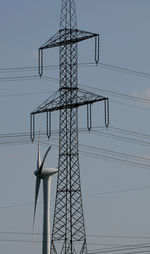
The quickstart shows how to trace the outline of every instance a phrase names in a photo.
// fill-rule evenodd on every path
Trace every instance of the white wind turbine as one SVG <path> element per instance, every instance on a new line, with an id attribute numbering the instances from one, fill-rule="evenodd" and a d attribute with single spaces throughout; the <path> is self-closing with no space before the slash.
<path id="1" fill-rule="evenodd" d="M 33 228 L 34 230 L 35 217 L 37 202 L 40 185 L 41 179 L 43 180 L 43 239 L 42 250 L 42 254 L 50 254 L 50 187 L 52 175 L 53 175 L 59 170 L 55 168 L 43 168 L 44 163 L 48 153 L 50 151 L 51 147 L 50 145 L 46 152 L 42 161 L 41 163 L 40 153 L 39 140 L 38 143 L 38 150 L 37 165 L 37 169 L 34 173 L 36 177 L 35 197 L 34 213 L 33 224 Z"/>

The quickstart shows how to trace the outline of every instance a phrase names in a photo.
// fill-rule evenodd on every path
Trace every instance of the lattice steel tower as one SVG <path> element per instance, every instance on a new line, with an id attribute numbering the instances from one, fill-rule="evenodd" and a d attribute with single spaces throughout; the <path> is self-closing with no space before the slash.
<path id="1" fill-rule="evenodd" d="M 78 136 L 78 106 L 87 105 L 87 126 L 89 130 L 91 127 L 91 105 L 96 102 L 100 101 L 104 101 L 105 117 L 105 123 L 108 127 L 109 119 L 108 98 L 98 95 L 94 93 L 85 91 L 78 88 L 78 67 L 77 52 L 78 42 L 94 37 L 95 39 L 95 60 L 97 64 L 99 60 L 99 35 L 97 34 L 83 31 L 77 29 L 76 13 L 75 4 L 75 0 L 62 0 L 60 24 L 60 30 L 39 49 L 39 75 L 42 76 L 43 72 L 43 50 L 48 48 L 59 47 L 60 57 L 60 83 L 59 90 L 52 96 L 31 113 L 31 138 L 33 141 L 35 134 L 35 115 L 37 114 L 46 112 L 47 126 L 47 136 L 50 137 L 51 128 L 50 124 L 51 120 L 51 112 L 59 110 L 60 111 L 59 134 L 59 152 L 58 173 L 55 205 L 51 243 L 51 253 L 68 253 L 70 254 L 78 252 L 83 253 L 87 253 L 87 246 L 84 221 L 82 201 L 80 181 L 79 159 Z"/>

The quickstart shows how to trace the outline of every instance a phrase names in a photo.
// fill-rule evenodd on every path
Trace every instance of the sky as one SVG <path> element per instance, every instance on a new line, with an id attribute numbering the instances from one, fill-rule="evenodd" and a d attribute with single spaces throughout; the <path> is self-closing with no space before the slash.
<path id="1" fill-rule="evenodd" d="M 76 0 L 78 28 L 84 30 L 100 34 L 100 63 L 97 67 L 95 64 L 79 66 L 79 86 L 109 98 L 110 102 L 110 125 L 107 130 L 104 126 L 104 117 L 103 102 L 92 106 L 92 122 L 93 130 L 89 132 L 79 132 L 80 154 L 80 166 L 85 224 L 89 251 L 120 245 L 149 243 L 150 231 L 150 204 L 149 200 L 150 192 L 150 136 L 149 131 L 150 121 L 149 117 L 150 109 L 149 103 L 150 99 L 150 52 L 149 48 L 150 42 L 149 26 L 150 22 L 150 0 Z M 37 144 L 29 142 L 28 138 L 8 138 L 8 134 L 29 132 L 29 117 L 31 112 L 51 95 L 59 86 L 58 78 L 59 74 L 59 68 L 44 70 L 44 76 L 50 79 L 39 79 L 37 68 L 33 71 L 17 70 L 13 71 L 7 68 L 30 67 L 37 67 L 37 49 L 59 30 L 59 23 L 61 0 L 25 0 L 15 1 L 1 0 L 0 17 L 0 29 L 1 33 L 0 44 L 0 114 L 1 118 L 0 125 L 0 168 L 1 172 L 0 183 L 0 253 L 41 253 L 42 213 L 42 187 L 40 191 L 36 216 L 35 233 L 32 239 L 32 231 L 34 196 L 35 180 L 34 172 L 36 168 L 37 150 Z M 53 134 L 49 141 L 43 136 L 41 143 L 41 153 L 44 154 L 48 144 L 52 144 L 52 149 L 46 161 L 46 166 L 57 167 L 58 163 L 58 136 Z M 79 43 L 79 63 L 94 63 L 94 39 Z M 45 65 L 57 65 L 59 60 L 58 55 L 58 49 L 49 49 L 45 54 Z M 79 128 L 86 128 L 86 108 L 80 108 L 79 113 Z M 51 223 L 53 218 L 53 214 L 56 184 L 56 176 L 53 177 L 52 188 Z M 52 113 L 52 130 L 58 130 L 58 113 Z M 42 115 L 36 122 L 37 129 L 45 130 L 45 119 Z M 144 237 L 146 238 L 130 238 L 108 237 L 113 236 Z M 138 72 L 133 72 L 118 68 L 124 68 Z M 1 138 L 4 133 L 7 138 Z M 10 141 L 18 143 L 11 145 Z M 140 102 L 138 98 L 145 99 Z"/>

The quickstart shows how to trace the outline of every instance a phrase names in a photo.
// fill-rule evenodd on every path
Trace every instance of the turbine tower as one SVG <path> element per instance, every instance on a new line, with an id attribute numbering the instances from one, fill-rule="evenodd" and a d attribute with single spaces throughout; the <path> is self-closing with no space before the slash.
<path id="1" fill-rule="evenodd" d="M 37 202 L 40 185 L 41 179 L 43 180 L 43 239 L 42 250 L 42 254 L 50 254 L 50 185 L 52 176 L 58 171 L 58 169 L 52 168 L 43 168 L 44 163 L 48 153 L 51 148 L 51 146 L 48 148 L 44 156 L 42 163 L 41 164 L 40 152 L 39 141 L 38 144 L 38 152 L 37 165 L 37 169 L 34 173 L 36 177 L 35 197 L 34 213 L 33 224 L 33 230 L 34 228 L 35 217 Z"/>
<path id="2" fill-rule="evenodd" d="M 93 103 L 104 101 L 105 124 L 108 128 L 109 122 L 109 105 L 108 98 L 102 96 L 95 93 L 78 88 L 78 59 L 77 55 L 78 51 L 78 43 L 91 38 L 95 38 L 95 62 L 98 63 L 99 59 L 99 34 L 89 32 L 77 29 L 77 25 L 75 4 L 75 0 L 62 0 L 60 23 L 60 27 L 58 32 L 39 48 L 39 72 L 40 78 L 43 74 L 43 50 L 59 46 L 59 62 L 60 78 L 58 91 L 33 111 L 30 116 L 30 132 L 32 142 L 35 136 L 35 116 L 38 114 L 46 113 L 47 135 L 49 139 L 51 135 L 51 112 L 58 111 L 60 112 L 59 121 L 59 157 L 58 166 L 57 185 L 53 223 L 51 243 L 51 254 L 61 253 L 62 254 L 87 253 L 87 244 L 85 230 L 80 179 L 79 158 L 78 135 L 78 110 L 80 106 L 87 105 L 87 127 L 89 131 L 92 127 L 91 114 L 91 107 Z"/>

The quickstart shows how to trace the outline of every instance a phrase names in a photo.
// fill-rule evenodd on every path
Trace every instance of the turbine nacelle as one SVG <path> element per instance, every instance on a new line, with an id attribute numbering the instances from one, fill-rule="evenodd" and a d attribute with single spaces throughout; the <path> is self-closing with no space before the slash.
<path id="1" fill-rule="evenodd" d="M 44 168 L 43 167 L 42 172 L 39 173 L 39 170 L 37 170 L 34 172 L 35 176 L 39 177 L 40 178 L 49 177 L 55 174 L 56 172 L 57 174 L 58 169 L 56 168 Z"/>

